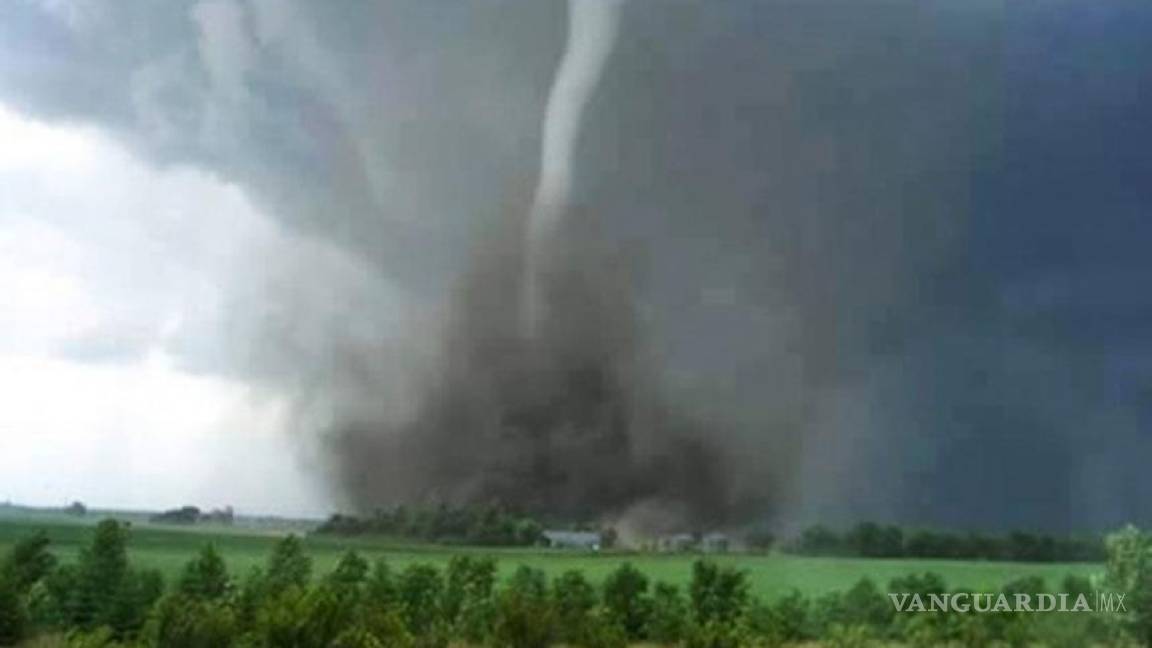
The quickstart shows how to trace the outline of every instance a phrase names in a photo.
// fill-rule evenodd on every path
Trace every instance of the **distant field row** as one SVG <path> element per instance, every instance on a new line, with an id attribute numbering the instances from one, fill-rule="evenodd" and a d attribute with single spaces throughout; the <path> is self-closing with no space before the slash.
<path id="1" fill-rule="evenodd" d="M 810 595 L 846 589 L 862 577 L 870 577 L 883 587 L 890 579 L 910 573 L 930 571 L 943 575 L 949 586 L 988 591 L 1023 576 L 1041 576 L 1053 588 L 1068 574 L 1087 576 L 1101 572 L 1101 566 L 1092 564 L 1040 564 L 938 560 L 811 558 L 776 554 L 768 555 L 727 554 L 710 556 L 714 561 L 748 570 L 755 595 L 769 600 L 795 589 Z M 622 562 L 631 562 L 656 580 L 683 585 L 689 581 L 694 555 L 607 552 L 594 554 L 557 550 L 514 548 L 502 549 L 403 544 L 382 539 L 318 537 L 305 538 L 318 574 L 330 570 L 343 552 L 351 547 L 370 559 L 385 558 L 397 569 L 417 561 L 442 566 L 452 555 L 464 552 L 494 556 L 499 562 L 501 576 L 510 574 L 519 564 L 537 567 L 554 576 L 572 568 L 582 570 L 591 580 L 598 581 Z M 170 580 L 202 545 L 212 541 L 224 555 L 233 574 L 240 575 L 263 562 L 279 534 L 270 531 L 221 528 L 174 528 L 153 526 L 134 521 L 129 555 L 137 566 L 160 569 Z M 88 524 L 47 518 L 27 519 L 0 518 L 0 553 L 17 539 L 43 529 L 53 541 L 53 551 L 68 562 L 87 541 L 96 518 L 87 518 Z"/>

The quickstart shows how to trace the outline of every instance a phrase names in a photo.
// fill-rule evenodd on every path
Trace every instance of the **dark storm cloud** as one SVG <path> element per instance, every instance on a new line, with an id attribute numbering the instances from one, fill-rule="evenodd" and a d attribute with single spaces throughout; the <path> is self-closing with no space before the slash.
<path id="1" fill-rule="evenodd" d="M 604 246 L 632 258 L 622 275 L 635 285 L 635 322 L 642 343 L 626 355 L 652 371 L 650 409 L 676 403 L 677 416 L 726 456 L 723 501 L 750 492 L 776 520 L 886 518 L 919 524 L 1068 527 L 1146 520 L 1152 483 L 1139 472 L 1147 462 L 1152 343 L 1152 304 L 1147 297 L 1152 117 L 1150 11 L 1140 3 L 892 2 L 632 2 L 626 5 L 618 40 L 578 138 L 573 199 L 601 225 Z M 377 280 L 351 280 L 340 264 L 304 256 L 278 262 L 292 270 L 283 290 L 240 292 L 230 333 L 264 343 L 250 372 L 290 383 L 306 402 L 334 391 L 352 414 L 335 427 L 368 429 L 368 446 L 401 442 L 379 433 L 397 424 L 372 403 L 392 385 L 398 341 L 372 341 L 396 300 L 372 300 L 375 290 L 395 290 L 414 304 L 436 304 L 473 279 L 457 279 L 489 254 L 500 256 L 508 212 L 524 211 L 536 175 L 542 108 L 564 44 L 562 3 L 470 2 L 295 3 L 255 0 L 211 3 L 4 3 L 0 8 L 0 91 L 3 102 L 42 118 L 100 122 L 158 163 L 192 162 L 241 184 L 293 231 L 331 243 L 372 267 Z M 627 460 L 590 475 L 609 482 L 614 471 L 631 471 L 612 503 L 664 494 Z M 500 324 L 455 306 L 444 327 L 496 327 L 480 340 L 500 340 Z M 458 393 L 422 373 L 421 408 L 454 413 L 436 399 Z M 479 436 L 434 458 L 438 475 L 455 469 Z M 345 485 L 363 503 L 378 486 L 353 471 Z M 462 374 L 502 391 L 517 381 L 487 376 L 487 364 Z M 525 466 L 516 456 L 487 456 L 482 473 Z M 542 496 L 559 503 L 574 492 L 559 487 Z"/>

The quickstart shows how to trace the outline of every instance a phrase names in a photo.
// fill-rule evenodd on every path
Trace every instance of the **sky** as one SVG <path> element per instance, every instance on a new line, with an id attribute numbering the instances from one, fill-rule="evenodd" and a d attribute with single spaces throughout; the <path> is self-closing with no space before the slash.
<path id="1" fill-rule="evenodd" d="M 0 413 L 0 472 L 4 477 L 0 497 L 13 502 L 53 505 L 79 500 L 102 506 L 153 508 L 196 502 L 207 508 L 231 505 L 248 512 L 315 513 L 324 509 L 319 489 L 295 457 L 284 434 L 284 399 L 238 380 L 180 367 L 181 345 L 199 345 L 224 306 L 222 289 L 240 256 L 279 242 L 275 226 L 235 186 L 194 168 L 150 168 L 98 129 L 38 122 L 4 109 L 0 114 L 0 179 L 0 294 L 4 295 L 0 326 L 0 392 L 6 395 Z"/>
<path id="2" fill-rule="evenodd" d="M 1152 8 L 1140 1 L 750 1 L 707 3 L 629 0 L 574 149 L 572 201 L 604 222 L 604 236 L 633 266 L 649 349 L 664 389 L 747 460 L 740 479 L 773 484 L 772 519 L 837 521 L 858 518 L 940 526 L 1095 528 L 1152 520 L 1152 405 L 1152 219 L 1152 40 Z M 491 229 L 530 198 L 539 168 L 541 121 L 565 38 L 565 3 L 520 1 L 325 3 L 284 0 L 87 1 L 13 0 L 0 6 L 0 497 L 48 506 L 78 499 L 97 505 L 143 507 L 235 505 L 240 510 L 316 514 L 346 505 L 325 442 L 327 431 L 351 421 L 380 425 L 409 416 L 439 355 L 446 306 Z"/>

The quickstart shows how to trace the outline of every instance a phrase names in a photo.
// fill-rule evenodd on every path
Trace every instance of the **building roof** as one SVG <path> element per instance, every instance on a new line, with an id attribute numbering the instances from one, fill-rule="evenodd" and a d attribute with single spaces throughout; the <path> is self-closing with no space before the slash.
<path id="1" fill-rule="evenodd" d="M 595 545 L 601 543 L 601 537 L 599 533 L 593 532 L 567 531 L 561 530 L 545 530 L 542 535 L 553 544 L 580 545 Z"/>

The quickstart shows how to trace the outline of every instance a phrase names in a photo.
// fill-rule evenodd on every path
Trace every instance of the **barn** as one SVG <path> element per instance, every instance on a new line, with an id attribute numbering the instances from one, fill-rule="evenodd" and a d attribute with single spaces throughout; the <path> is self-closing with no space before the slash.
<path id="1" fill-rule="evenodd" d="M 553 548 L 581 549 L 591 551 L 600 551 L 602 539 L 599 533 L 590 532 L 552 530 L 545 530 L 542 534 L 547 546 Z"/>

